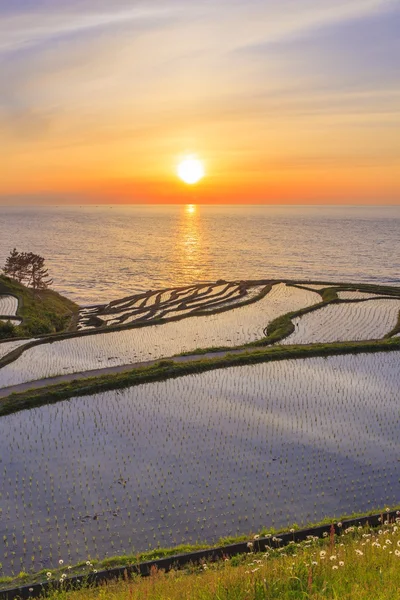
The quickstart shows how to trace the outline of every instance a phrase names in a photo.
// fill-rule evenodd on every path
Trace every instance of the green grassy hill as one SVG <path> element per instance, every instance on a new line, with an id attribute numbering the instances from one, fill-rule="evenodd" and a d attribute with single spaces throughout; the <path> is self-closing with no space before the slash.
<path id="1" fill-rule="evenodd" d="M 0 295 L 5 295 L 10 294 L 16 296 L 19 302 L 17 314 L 22 320 L 21 325 L 10 325 L 10 323 L 0 322 L 0 339 L 19 337 L 28 337 L 64 331 L 70 327 L 71 322 L 73 315 L 77 312 L 78 307 L 75 303 L 56 292 L 49 289 L 35 292 L 14 280 L 0 274 Z"/>

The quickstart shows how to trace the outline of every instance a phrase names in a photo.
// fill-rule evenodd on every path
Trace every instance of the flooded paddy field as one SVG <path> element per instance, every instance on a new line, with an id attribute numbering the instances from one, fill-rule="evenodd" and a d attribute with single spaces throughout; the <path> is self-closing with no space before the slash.
<path id="1" fill-rule="evenodd" d="M 221 284 L 201 284 L 184 288 L 173 288 L 166 290 L 150 291 L 146 293 L 130 296 L 117 301 L 113 301 L 105 305 L 82 308 L 79 312 L 79 316 L 77 329 L 92 329 L 100 326 L 123 325 L 134 323 L 145 322 L 174 317 L 188 316 L 194 311 L 211 312 L 226 306 L 234 308 L 236 304 L 247 302 L 260 295 L 266 289 L 266 285 L 253 285 L 242 282 L 225 282 Z"/>
<path id="2" fill-rule="evenodd" d="M 321 301 L 321 296 L 315 292 L 305 290 L 279 283 L 273 286 L 267 295 L 254 303 L 216 314 L 188 318 L 163 324 L 111 332 L 45 343 L 26 350 L 18 359 L 0 369 L 0 386 L 5 387 L 62 374 L 84 371 L 157 359 L 212 346 L 239 346 L 262 338 L 264 329 L 272 320 L 288 312 L 314 305 Z"/>
<path id="3" fill-rule="evenodd" d="M 373 299 L 361 302 L 330 304 L 312 312 L 293 319 L 295 331 L 279 343 L 286 345 L 318 343 L 319 342 L 328 343 L 338 341 L 352 341 L 380 339 L 390 332 L 397 324 L 400 308 L 400 299 Z"/>
<path id="4" fill-rule="evenodd" d="M 0 315 L 5 316 L 15 316 L 17 312 L 18 305 L 18 301 L 16 297 L 9 295 L 0 295 Z"/>
<path id="5" fill-rule="evenodd" d="M 5 341 L 0 343 L 0 359 L 2 358 L 17 348 L 24 345 L 33 340 L 30 340 L 25 339 L 21 340 L 17 340 Z M 1 385 L 3 385 L 2 382 Z M 0 379 L 1 381 L 1 376 Z"/>
<path id="6" fill-rule="evenodd" d="M 53 566 L 62 558 L 66 564 L 82 560 L 195 541 L 215 542 L 221 536 L 257 532 L 263 527 L 278 527 L 399 503 L 400 408 L 397 400 L 400 387 L 400 352 L 389 352 L 285 361 L 231 368 L 89 396 L 17 413 L 0 419 L 0 521 L 2 574 Z"/>

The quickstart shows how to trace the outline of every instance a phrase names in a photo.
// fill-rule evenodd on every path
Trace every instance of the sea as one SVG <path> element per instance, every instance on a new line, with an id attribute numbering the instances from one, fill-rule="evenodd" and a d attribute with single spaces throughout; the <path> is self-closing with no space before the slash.
<path id="1" fill-rule="evenodd" d="M 229 280 L 279 278 L 320 280 L 331 282 L 364 282 L 400 285 L 400 206 L 321 206 L 189 205 L 36 206 L 0 207 L 0 268 L 4 263 L 7 255 L 15 246 L 19 251 L 34 252 L 43 256 L 53 281 L 53 288 L 82 305 L 99 304 L 144 291 L 222 279 Z"/>

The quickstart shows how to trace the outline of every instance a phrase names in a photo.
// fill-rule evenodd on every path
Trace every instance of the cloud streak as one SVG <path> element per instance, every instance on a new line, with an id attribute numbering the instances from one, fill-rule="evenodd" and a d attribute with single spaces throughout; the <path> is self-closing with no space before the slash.
<path id="1" fill-rule="evenodd" d="M 47 12 L 35 11 L 28 15 L 17 16 L 13 14 L 2 19 L 0 29 L 0 52 L 11 51 L 33 47 L 47 42 L 74 35 L 84 35 L 100 29 L 117 27 L 121 25 L 127 26 L 138 23 L 153 23 L 158 20 L 167 18 L 178 11 L 173 8 L 152 7 L 139 5 L 135 7 L 115 9 L 113 11 L 87 12 L 78 11 L 74 12 Z"/>
<path id="2" fill-rule="evenodd" d="M 381 164 L 383 188 L 393 187 L 396 165 L 400 167 L 400 144 L 394 133 L 400 125 L 399 10 L 397 1 L 387 0 L 273 0 L 140 1 L 114 0 L 112 6 L 108 1 L 16 0 L 12 3 L 0 0 L 0 150 L 6 153 L 7 176 L 0 185 L 0 193 L 18 192 L 22 172 L 27 185 L 36 186 L 39 178 L 62 190 L 65 169 L 78 181 L 95 181 L 95 171 L 109 178 L 132 177 L 133 181 L 153 176 L 155 180 L 168 177 L 175 154 L 190 150 L 208 155 L 214 171 L 227 179 L 231 171 L 244 182 L 250 171 L 265 172 L 287 168 L 293 174 L 290 187 L 295 189 L 295 167 L 314 165 L 317 188 L 319 169 L 342 168 L 344 164 Z"/>

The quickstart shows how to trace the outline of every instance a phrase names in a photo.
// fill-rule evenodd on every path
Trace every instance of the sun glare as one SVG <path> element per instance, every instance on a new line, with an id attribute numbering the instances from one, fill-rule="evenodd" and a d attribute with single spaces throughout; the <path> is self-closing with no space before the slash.
<path id="1" fill-rule="evenodd" d="M 182 181 L 188 184 L 194 184 L 201 180 L 204 176 L 204 168 L 202 163 L 197 159 L 192 157 L 188 157 L 178 165 L 178 175 Z"/>

